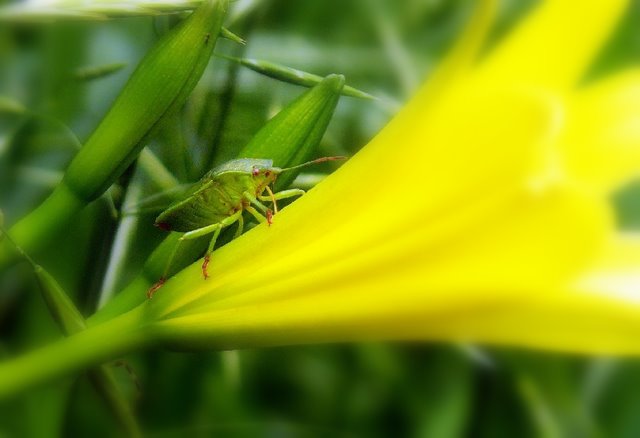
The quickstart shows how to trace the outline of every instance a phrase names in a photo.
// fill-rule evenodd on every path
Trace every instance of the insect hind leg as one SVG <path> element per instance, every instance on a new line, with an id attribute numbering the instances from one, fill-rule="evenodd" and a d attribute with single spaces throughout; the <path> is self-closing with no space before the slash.
<path id="1" fill-rule="evenodd" d="M 184 240 L 191 240 L 213 233 L 213 235 L 204 258 L 202 269 L 204 278 L 208 278 L 208 273 L 207 269 L 209 262 L 211 253 L 213 250 L 218 237 L 223 228 L 232 224 L 241 219 L 242 215 L 242 209 L 232 215 L 217 223 L 187 232 L 179 239 L 172 252 L 165 266 L 164 274 L 147 292 L 147 296 L 150 300 L 158 290 L 166 282 L 170 268 L 177 253 L 180 245 Z"/>
<path id="2" fill-rule="evenodd" d="M 234 235 L 234 239 L 240 237 L 238 236 L 242 235 L 244 228 L 244 219 L 242 214 L 241 214 L 238 219 L 238 227 L 235 234 Z"/>
<path id="3" fill-rule="evenodd" d="M 205 254 L 202 266 L 202 271 L 204 279 L 209 278 L 208 267 L 210 261 L 210 257 L 215 247 L 218 238 L 223 228 L 233 224 L 237 221 L 240 221 L 240 231 L 243 224 L 242 217 L 242 210 L 239 211 L 230 216 L 218 223 L 202 229 L 192 231 L 193 235 L 202 236 L 213 230 L 213 235 L 211 239 L 207 250 Z M 188 233 L 182 237 L 186 238 Z M 205 234 L 197 234 L 201 232 Z"/>
<path id="4" fill-rule="evenodd" d="M 154 284 L 148 289 L 147 294 L 147 298 L 151 299 L 158 290 L 163 286 L 167 279 L 170 270 L 176 255 L 181 244 L 184 239 L 181 237 L 177 242 L 174 247 L 169 257 L 166 262 L 162 277 Z"/>
<path id="5" fill-rule="evenodd" d="M 203 276 L 205 280 L 209 278 L 208 271 L 208 267 L 210 260 L 211 253 L 212 253 L 218 238 L 222 230 L 222 226 L 220 226 L 215 230 L 211 239 L 206 253 L 205 254 L 202 266 L 202 270 Z"/>
<path id="6" fill-rule="evenodd" d="M 248 205 L 245 209 L 259 222 L 257 223 L 263 223 L 267 221 L 267 219 L 263 216 L 254 208 Z"/>

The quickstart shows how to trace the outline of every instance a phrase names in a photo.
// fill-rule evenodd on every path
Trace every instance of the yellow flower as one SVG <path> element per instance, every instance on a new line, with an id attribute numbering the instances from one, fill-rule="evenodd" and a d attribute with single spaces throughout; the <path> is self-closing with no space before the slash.
<path id="1" fill-rule="evenodd" d="M 485 2 L 466 36 L 412 102 L 356 156 L 300 200 L 277 215 L 272 227 L 260 226 L 215 253 L 210 266 L 210 280 L 202 280 L 198 262 L 175 277 L 146 307 L 157 334 L 167 343 L 181 347 L 228 348 L 254 346 L 379 339 L 414 339 L 481 342 L 595 353 L 640 353 L 640 241 L 616 231 L 609 195 L 640 168 L 640 72 L 628 72 L 580 89 L 578 82 L 626 8 L 625 0 L 592 0 L 576 9 L 574 1 L 547 1 L 536 8 L 505 40 L 473 67 L 470 62 L 490 21 L 493 2 Z"/>
<path id="2" fill-rule="evenodd" d="M 129 312 L 104 321 L 52 345 L 0 365 L 0 399 L 32 385 L 137 349 L 163 344 L 179 348 L 223 348 L 386 339 L 469 341 L 591 353 L 640 354 L 640 237 L 618 232 L 609 195 L 634 177 L 640 166 L 640 70 L 624 72 L 585 87 L 577 84 L 625 10 L 626 0 L 591 0 L 576 8 L 573 1 L 548 0 L 531 12 L 510 35 L 478 63 L 473 62 L 491 22 L 495 0 L 484 0 L 462 39 L 424 87 L 393 121 L 353 158 L 306 195 L 277 215 L 271 227 L 259 226 L 214 253 L 209 267 L 210 279 L 203 280 L 199 261 L 172 278 L 157 295 Z"/>

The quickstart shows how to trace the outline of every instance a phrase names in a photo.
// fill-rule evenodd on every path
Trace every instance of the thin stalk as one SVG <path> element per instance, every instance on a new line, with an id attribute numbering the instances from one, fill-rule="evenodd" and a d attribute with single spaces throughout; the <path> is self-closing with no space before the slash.
<path id="1" fill-rule="evenodd" d="M 149 148 L 144 148 L 140 154 L 138 162 L 139 165 L 149 179 L 161 190 L 169 190 L 174 188 L 181 183 L 176 178 L 164 165 L 161 161 Z"/>
<path id="2" fill-rule="evenodd" d="M 91 383 L 102 398 L 106 406 L 112 413 L 128 436 L 134 438 L 142 436 L 139 426 L 131 410 L 128 402 L 123 395 L 118 389 L 117 383 L 110 369 L 105 366 L 92 369 L 88 373 L 88 377 Z"/>
<path id="3" fill-rule="evenodd" d="M 67 336 L 86 330 L 86 325 L 83 317 L 74 305 L 72 301 L 59 284 L 50 274 L 37 264 L 13 241 L 2 225 L 2 217 L 0 214 L 0 229 L 1 237 L 5 238 L 14 246 L 16 250 L 32 267 L 37 280 L 44 300 L 51 314 L 63 333 Z M 127 401 L 119 390 L 116 382 L 110 370 L 102 366 L 89 371 L 88 376 L 95 389 L 130 438 L 141 436 L 139 428 Z"/>
<path id="4" fill-rule="evenodd" d="M 111 247 L 109 259 L 103 280 L 98 300 L 98 308 L 102 307 L 114 294 L 117 282 L 120 278 L 126 263 L 126 255 L 129 249 L 131 241 L 135 235 L 139 221 L 139 215 L 130 215 L 121 218 L 117 228 L 114 240 Z M 129 205 L 134 205 L 140 201 L 142 194 L 142 185 L 139 179 L 134 179 L 128 187 L 123 205 L 123 209 L 127 209 Z"/>
<path id="5" fill-rule="evenodd" d="M 379 0 L 372 1 L 361 1 L 360 4 L 365 13 L 370 14 L 381 41 L 386 54 L 389 59 L 391 65 L 394 69 L 404 96 L 411 96 L 418 87 L 420 83 L 420 78 L 418 74 L 418 70 L 415 65 L 410 54 L 403 43 L 397 27 L 391 20 L 388 14 L 383 10 L 383 6 Z"/>
<path id="6" fill-rule="evenodd" d="M 195 165 L 191 156 L 188 143 L 185 137 L 185 133 L 183 127 L 183 113 L 179 113 L 165 122 L 161 129 L 162 147 L 162 153 L 165 160 L 177 180 L 183 182 L 189 180 L 189 176 L 193 170 Z"/>
<path id="7" fill-rule="evenodd" d="M 57 20 L 79 20 L 98 21 L 121 17 L 154 16 L 191 10 L 197 8 L 203 0 L 173 0 L 169 2 L 145 1 L 138 1 L 134 3 L 114 2 L 101 0 L 89 2 L 73 0 L 57 0 L 44 3 L 35 1 L 10 4 L 0 8 L 0 21 L 27 22 L 45 22 Z"/>
<path id="8" fill-rule="evenodd" d="M 217 152 L 219 152 L 220 147 L 231 110 L 237 84 L 237 79 L 240 68 L 238 64 L 231 63 L 228 67 L 227 72 L 227 81 L 220 97 L 220 112 L 218 116 L 217 128 L 215 132 L 210 146 L 206 149 L 203 163 L 203 167 L 200 171 L 201 175 L 212 168 L 214 164 Z M 246 45 L 238 45 L 236 49 L 236 53 L 240 58 L 246 51 Z"/>
<path id="9" fill-rule="evenodd" d="M 82 144 L 73 130 L 62 121 L 51 115 L 41 112 L 29 109 L 17 101 L 11 101 L 13 104 L 12 112 L 24 116 L 23 125 L 29 122 L 30 119 L 40 120 L 51 124 L 60 130 L 65 137 L 69 141 L 76 152 L 81 150 Z M 32 172 L 28 173 L 25 178 L 29 181 L 32 177 L 37 181 L 41 181 L 46 186 L 51 185 L 54 189 L 62 180 L 65 174 L 58 175 L 56 171 L 41 169 L 31 168 Z M 102 196 L 112 217 L 117 219 L 118 215 L 111 191 L 107 190 Z M 0 109 L 2 104 L 2 97 L 0 97 Z"/>
<path id="10" fill-rule="evenodd" d="M 306 87 L 312 87 L 323 81 L 324 77 L 265 60 L 245 58 L 240 58 L 219 53 L 214 53 L 215 56 L 233 62 L 237 63 L 257 73 L 283 82 Z M 350 86 L 346 85 L 342 89 L 342 95 L 364 99 L 373 100 L 379 100 L 374 96 Z"/>
<path id="11" fill-rule="evenodd" d="M 55 0 L 44 2 L 34 1 L 16 2 L 0 7 L 0 22 L 49 22 L 62 20 L 102 21 L 116 18 L 129 17 L 156 16 L 179 13 L 195 9 L 201 4 L 203 0 L 165 0 L 161 1 L 153 0 L 137 0 L 133 2 L 114 2 L 110 0 L 94 0 L 90 2 L 78 0 Z M 229 22 L 231 24 L 243 18 L 253 10 L 262 0 L 236 0 L 234 10 Z"/>

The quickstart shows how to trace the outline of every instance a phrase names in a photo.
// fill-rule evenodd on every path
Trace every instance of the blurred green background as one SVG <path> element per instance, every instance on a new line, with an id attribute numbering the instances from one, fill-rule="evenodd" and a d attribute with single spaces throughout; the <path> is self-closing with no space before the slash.
<path id="1" fill-rule="evenodd" d="M 590 359 L 537 352 L 428 344 L 368 344 L 288 348 L 200 354 L 153 352 L 126 357 L 124 362 L 113 364 L 119 383 L 134 405 L 143 430 L 150 436 L 374 436 L 445 437 L 465 436 L 640 437 L 640 363 L 636 360 Z M 0 23 L 0 205 L 10 225 L 39 204 L 50 191 L 82 141 L 91 133 L 142 56 L 180 18 L 166 16 L 154 18 L 126 18 L 109 21 L 24 24 Z M 228 26 L 248 41 L 246 47 L 220 40 L 216 52 L 264 59 L 318 74 L 344 73 L 348 84 L 384 98 L 384 104 L 343 97 L 318 155 L 353 154 L 373 136 L 413 92 L 454 41 L 474 6 L 471 0 L 276 0 L 236 1 L 235 9 L 249 8 Z M 266 78 L 215 57 L 183 112 L 153 140 L 152 148 L 181 182 L 197 180 L 210 153 L 217 164 L 233 157 L 267 119 L 304 90 Z M 37 258 L 69 291 L 84 314 L 89 315 L 112 293 L 126 285 L 164 235 L 152 226 L 153 214 L 135 218 L 123 252 L 115 255 L 119 229 L 106 201 L 99 200 L 77 218 L 74 228 Z M 84 377 L 34 391 L 0 407 L 0 436 L 120 436 L 120 429 Z M 10 357 L 60 336 L 49 316 L 27 267 L 20 265 L 0 277 L 0 357 Z M 635 3 L 584 81 L 640 63 L 640 0 Z M 110 193 L 118 206 L 158 191 L 158 187 L 133 166 Z M 640 188 L 636 184 L 616 196 L 621 226 L 636 229 L 640 226 Z M 500 2 L 500 12 L 489 44 L 500 39 L 535 2 L 508 0 Z M 124 68 L 102 77 L 83 78 L 82 69 L 124 62 Z M 133 181 L 141 193 L 130 193 Z"/>

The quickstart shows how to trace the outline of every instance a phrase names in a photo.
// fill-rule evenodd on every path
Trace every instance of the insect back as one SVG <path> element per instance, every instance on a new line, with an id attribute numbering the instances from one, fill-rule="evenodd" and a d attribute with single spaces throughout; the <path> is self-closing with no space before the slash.
<path id="1" fill-rule="evenodd" d="M 252 195 L 255 199 L 263 193 L 266 186 L 275 180 L 276 174 L 272 170 L 272 161 L 259 159 L 237 159 L 225 163 L 215 168 L 208 173 L 186 193 L 184 197 L 171 205 L 156 218 L 155 225 L 160 228 L 167 231 L 190 232 L 219 222 L 239 211 L 245 209 L 250 202 L 246 195 Z"/>

